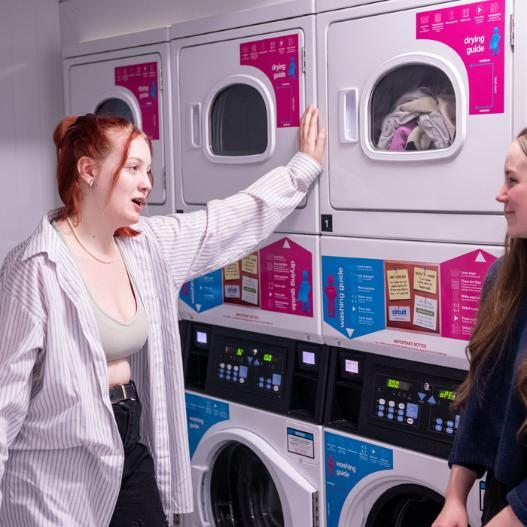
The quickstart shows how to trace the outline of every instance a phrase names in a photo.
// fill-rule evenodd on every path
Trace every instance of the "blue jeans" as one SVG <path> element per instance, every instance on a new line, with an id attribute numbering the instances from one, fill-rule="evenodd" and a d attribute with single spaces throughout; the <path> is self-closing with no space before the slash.
<path id="1" fill-rule="evenodd" d="M 164 527 L 168 525 L 161 501 L 159 492 L 155 478 L 154 462 L 147 446 L 139 442 L 140 434 L 141 404 L 137 398 L 114 403 L 112 407 L 116 421 L 123 444 L 125 456 L 121 487 L 115 509 L 109 527 Z"/>

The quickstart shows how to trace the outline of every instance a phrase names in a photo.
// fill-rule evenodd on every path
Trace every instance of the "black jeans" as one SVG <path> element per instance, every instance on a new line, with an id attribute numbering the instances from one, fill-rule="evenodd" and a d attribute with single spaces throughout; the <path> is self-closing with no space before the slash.
<path id="1" fill-rule="evenodd" d="M 140 434 L 141 405 L 138 399 L 130 399 L 112 404 L 114 414 L 123 443 L 125 456 L 121 487 L 115 509 L 109 527 L 164 527 L 168 525 L 163 509 L 155 477 L 154 463 L 148 447 L 139 442 Z"/>
<path id="2" fill-rule="evenodd" d="M 486 524 L 504 508 L 509 505 L 505 497 L 512 487 L 509 487 L 496 480 L 493 471 L 488 470 L 486 480 L 486 486 L 482 518 L 482 526 Z"/>

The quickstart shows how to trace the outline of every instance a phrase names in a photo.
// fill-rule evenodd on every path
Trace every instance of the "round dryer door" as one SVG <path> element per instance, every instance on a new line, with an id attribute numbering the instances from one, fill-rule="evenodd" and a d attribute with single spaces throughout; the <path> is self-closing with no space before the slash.
<path id="1" fill-rule="evenodd" d="M 268 470 L 258 456 L 249 448 L 239 442 L 232 442 L 219 452 L 212 471 L 210 486 L 210 497 L 214 519 L 214 525 L 218 527 L 244 526 L 263 527 L 278 527 L 284 525 L 284 516 L 282 506 L 276 486 Z"/>
<path id="2" fill-rule="evenodd" d="M 105 100 L 100 103 L 97 107 L 95 111 L 95 115 L 115 116 L 124 118 L 133 124 L 137 126 L 137 124 L 134 118 L 133 110 L 127 102 L 119 98 L 113 97 Z"/>
<path id="3" fill-rule="evenodd" d="M 420 485 L 404 484 L 392 488 L 380 496 L 373 506 L 368 516 L 365 527 L 402 527 L 431 526 L 444 505 L 444 497 L 433 491 Z"/>

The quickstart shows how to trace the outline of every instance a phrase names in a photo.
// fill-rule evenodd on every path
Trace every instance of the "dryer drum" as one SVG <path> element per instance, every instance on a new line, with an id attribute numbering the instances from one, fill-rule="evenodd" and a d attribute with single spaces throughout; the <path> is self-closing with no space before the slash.
<path id="1" fill-rule="evenodd" d="M 210 497 L 214 520 L 214 526 L 219 527 L 284 527 L 283 511 L 277 489 L 268 470 L 258 456 L 249 447 L 237 442 L 231 442 L 219 452 L 212 470 L 210 489 Z"/>
<path id="2" fill-rule="evenodd" d="M 377 499 L 369 514 L 365 527 L 430 527 L 441 510 L 444 503 L 444 497 L 423 486 L 408 484 L 404 484 L 392 488 Z"/>

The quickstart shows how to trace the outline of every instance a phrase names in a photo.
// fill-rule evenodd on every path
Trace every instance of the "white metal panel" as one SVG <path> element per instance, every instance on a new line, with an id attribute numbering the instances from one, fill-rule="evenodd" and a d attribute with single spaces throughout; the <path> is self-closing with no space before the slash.
<path id="1" fill-rule="evenodd" d="M 145 214 L 157 214 L 174 212 L 172 165 L 172 142 L 169 62 L 168 58 L 169 48 L 168 43 L 153 45 L 95 54 L 90 53 L 86 56 L 79 56 L 65 60 L 64 65 L 66 93 L 66 113 L 76 115 L 93 112 L 101 102 L 111 97 L 123 100 L 131 107 L 138 126 L 142 129 L 140 102 L 136 94 L 125 87 L 115 85 L 115 70 L 120 67 L 140 65 L 153 62 L 157 63 L 157 78 L 158 84 L 157 111 L 159 139 L 152 139 L 153 157 L 152 165 L 154 180 L 154 185 L 149 204 L 145 210 Z M 116 44 L 110 39 L 105 43 L 109 47 L 120 47 L 121 37 Z M 87 47 L 88 52 L 92 51 L 93 45 Z M 159 30 L 152 35 L 158 38 Z M 77 48 L 75 52 L 80 53 L 81 48 Z M 127 43 L 131 38 L 127 37 Z"/>
<path id="2" fill-rule="evenodd" d="M 176 65 L 173 69 L 175 139 L 175 171 L 177 184 L 176 206 L 177 210 L 190 211 L 201 207 L 211 199 L 225 197 L 246 187 L 268 171 L 287 163 L 297 150 L 297 127 L 277 127 L 275 114 L 276 106 L 274 90 L 268 77 L 256 67 L 240 65 L 240 44 L 257 41 L 279 36 L 297 35 L 305 60 L 303 67 L 299 67 L 300 79 L 300 115 L 307 104 L 315 103 L 314 17 L 310 16 L 273 23 L 172 41 L 171 50 Z M 257 87 L 266 102 L 270 129 L 269 144 L 265 153 L 257 156 L 240 156 L 222 160 L 211 155 L 208 132 L 210 107 L 215 95 L 224 87 L 244 75 L 247 83 Z M 312 233 L 318 232 L 318 193 L 316 182 L 300 208 L 293 212 L 277 230 L 281 232 Z"/>

